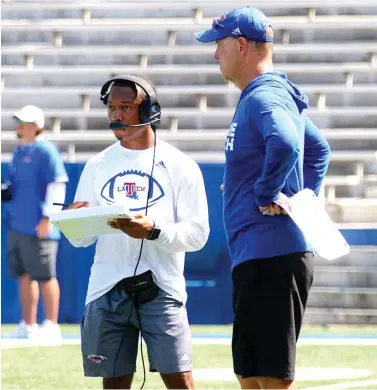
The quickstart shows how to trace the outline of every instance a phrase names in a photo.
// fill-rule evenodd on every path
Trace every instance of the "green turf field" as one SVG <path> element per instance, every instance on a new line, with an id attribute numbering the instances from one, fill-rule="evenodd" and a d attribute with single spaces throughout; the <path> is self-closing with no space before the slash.
<path id="1" fill-rule="evenodd" d="M 303 334 L 372 334 L 377 335 L 377 325 L 373 326 L 359 325 L 329 325 L 325 326 L 315 325 L 304 325 L 301 332 Z M 214 335 L 218 334 L 221 335 L 226 334 L 231 335 L 232 331 L 232 325 L 192 325 L 191 328 L 193 334 L 207 334 Z M 63 333 L 72 334 L 79 334 L 79 326 L 75 324 L 64 324 L 60 326 Z M 7 333 L 15 329 L 16 325 L 7 325 L 1 325 L 1 334 Z"/>
<path id="2" fill-rule="evenodd" d="M 97 378 L 85 378 L 82 371 L 80 345 L 67 345 L 58 347 L 31 347 L 2 350 L 2 389 L 101 389 L 101 380 Z M 301 389 L 340 383 L 376 380 L 376 384 L 353 387 L 359 389 L 368 389 L 377 388 L 377 346 L 313 346 L 303 345 L 298 348 L 297 367 L 302 368 L 311 368 L 315 367 L 361 369 L 370 371 L 370 376 L 346 380 L 304 380 L 296 382 L 296 388 Z M 193 345 L 194 369 L 232 369 L 230 345 Z M 306 326 L 302 333 L 342 333 L 377 334 L 377 327 L 342 327 L 336 326 L 327 328 Z M 213 381 L 205 380 L 201 381 L 196 380 L 196 389 L 239 389 L 238 383 L 234 380 L 230 381 L 219 380 Z M 193 326 L 193 333 L 208 334 L 231 334 L 231 328 L 227 326 L 216 327 Z M 158 374 L 148 372 L 145 389 L 158 389 L 165 388 Z M 140 388 L 142 377 L 142 367 L 139 355 L 138 370 L 135 377 L 133 388 Z M 75 333 L 79 330 L 77 326 L 68 325 L 63 327 L 63 333 Z M 2 326 L 2 333 L 10 331 L 10 326 Z"/>

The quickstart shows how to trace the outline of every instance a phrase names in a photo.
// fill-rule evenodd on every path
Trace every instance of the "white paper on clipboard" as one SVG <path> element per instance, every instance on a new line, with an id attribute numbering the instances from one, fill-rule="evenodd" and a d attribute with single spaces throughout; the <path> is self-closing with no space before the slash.
<path id="1" fill-rule="evenodd" d="M 303 233 L 306 238 L 320 256 L 328 260 L 333 260 L 350 253 L 350 247 L 340 232 L 327 213 L 324 206 L 317 197 L 314 192 L 308 189 L 305 189 L 289 198 L 282 193 L 279 199 L 275 202 L 284 209 L 297 225 Z"/>
<path id="2" fill-rule="evenodd" d="M 110 220 L 117 218 L 133 219 L 132 214 L 127 206 L 118 204 L 119 205 L 86 207 L 70 210 L 63 210 L 49 215 L 50 222 L 58 228 L 67 238 L 78 239 L 82 239 L 90 237 L 96 237 L 107 234 L 116 234 L 120 233 L 120 230 L 111 228 L 107 223 Z"/>

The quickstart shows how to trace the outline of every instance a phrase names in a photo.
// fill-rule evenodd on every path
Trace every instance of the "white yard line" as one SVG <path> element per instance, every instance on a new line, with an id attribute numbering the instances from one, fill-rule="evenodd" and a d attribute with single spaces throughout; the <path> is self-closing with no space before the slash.
<path id="1" fill-rule="evenodd" d="M 338 381 L 352 380 L 370 377 L 371 373 L 369 370 L 347 368 L 323 367 L 297 367 L 295 377 L 296 381 L 309 381 L 332 380 L 340 380 Z M 211 369 L 205 368 L 199 369 L 197 368 L 193 370 L 193 375 L 195 380 L 199 380 L 231 382 L 237 382 L 237 381 L 232 368 L 225 368 Z"/>
<path id="2" fill-rule="evenodd" d="M 303 338 L 298 340 L 298 346 L 305 345 L 339 345 L 343 346 L 347 345 L 368 346 L 377 346 L 377 339 L 353 338 L 330 338 L 326 339 L 322 338 Z M 209 345 L 213 344 L 220 345 L 231 345 L 231 338 L 193 338 L 193 344 L 200 344 Z"/>
<path id="3" fill-rule="evenodd" d="M 316 387 L 306 388 L 302 390 L 335 390 L 339 389 L 340 390 L 352 388 L 360 388 L 365 386 L 376 385 L 377 385 L 377 380 L 365 380 L 365 381 L 341 383 L 330 385 Z"/>
<path id="4" fill-rule="evenodd" d="M 344 346 L 347 345 L 352 346 L 350 345 L 365 346 L 377 346 L 377 339 L 357 338 L 335 338 L 331 339 L 331 338 L 326 339 L 322 338 L 306 338 L 308 339 L 303 338 L 298 340 L 298 345 L 340 345 Z"/>
<path id="5" fill-rule="evenodd" d="M 23 348 L 26 347 L 48 347 L 68 345 L 80 345 L 80 339 L 66 339 L 56 343 L 52 343 L 40 342 L 23 339 L 2 339 L 1 342 L 1 349 Z"/>
<path id="6" fill-rule="evenodd" d="M 349 338 L 336 338 L 332 339 L 314 338 L 307 339 L 303 338 L 298 340 L 298 346 L 309 345 L 337 345 L 344 346 L 349 345 L 364 346 L 377 346 L 377 339 Z M 23 339 L 13 339 L 3 338 L 1 341 L 1 348 L 3 349 L 27 347 L 46 346 L 71 345 L 80 345 L 80 339 L 78 338 L 63 339 L 62 342 L 56 343 L 47 343 L 34 341 Z M 231 345 L 231 338 L 193 338 L 192 343 L 195 345 Z"/>

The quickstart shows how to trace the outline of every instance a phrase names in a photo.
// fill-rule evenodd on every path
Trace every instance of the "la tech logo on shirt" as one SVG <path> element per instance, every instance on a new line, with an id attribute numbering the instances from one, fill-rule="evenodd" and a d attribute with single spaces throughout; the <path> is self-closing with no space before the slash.
<path id="1" fill-rule="evenodd" d="M 227 137 L 225 144 L 225 151 L 233 151 L 234 149 L 234 144 L 235 132 L 237 127 L 237 123 L 232 123 L 228 132 Z"/>
<path id="2" fill-rule="evenodd" d="M 130 211 L 140 211 L 145 209 L 147 199 L 147 195 L 149 200 L 148 207 L 155 205 L 165 194 L 164 190 L 157 180 L 144 172 L 133 170 L 128 170 L 119 173 L 108 180 L 101 189 L 101 196 L 108 204 L 123 203 L 127 200 L 127 204 L 129 204 Z"/>

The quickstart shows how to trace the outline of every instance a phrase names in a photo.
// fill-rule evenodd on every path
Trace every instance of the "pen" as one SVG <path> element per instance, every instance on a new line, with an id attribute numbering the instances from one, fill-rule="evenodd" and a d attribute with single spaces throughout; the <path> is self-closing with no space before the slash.
<path id="1" fill-rule="evenodd" d="M 53 205 L 58 206 L 69 207 L 70 205 L 71 204 L 61 203 L 53 203 Z"/>

